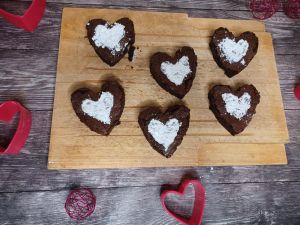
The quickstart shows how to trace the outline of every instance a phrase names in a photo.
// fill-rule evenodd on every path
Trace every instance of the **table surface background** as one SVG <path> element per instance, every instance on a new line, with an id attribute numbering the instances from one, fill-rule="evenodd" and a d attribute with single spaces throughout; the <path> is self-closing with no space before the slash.
<path id="1" fill-rule="evenodd" d="M 25 147 L 18 156 L 0 156 L 0 225 L 13 225 L 48 224 L 57 225 L 78 223 L 69 218 L 64 210 L 64 203 L 70 188 L 84 186 L 92 188 L 97 197 L 97 206 L 94 214 L 80 224 L 147 225 L 179 224 L 162 211 L 159 195 L 163 185 L 178 185 L 182 179 L 188 177 L 199 178 L 206 188 L 207 196 L 203 224 L 300 224 L 300 126 L 300 103 L 294 98 L 293 88 L 300 80 L 300 20 L 291 20 L 281 11 L 271 18 L 265 21 L 267 29 L 273 36 L 278 71 L 290 136 L 290 143 L 286 145 L 288 165 L 282 166 L 213 167 L 172 168 L 80 170 L 47 171 L 47 162 L 58 49 L 61 14 L 64 7 L 126 8 L 142 10 L 185 12 L 194 17 L 203 17 L 237 19 L 252 19 L 245 1 L 215 0 L 205 1 L 189 0 L 185 1 L 175 0 L 161 1 L 157 0 L 141 1 L 127 0 L 103 1 L 91 0 L 48 0 L 45 16 L 35 33 L 28 33 L 15 28 L 0 19 L 0 102 L 13 99 L 20 101 L 33 112 L 33 127 Z M 30 0 L 17 1 L 1 0 L 0 7 L 21 15 L 30 4 Z M 15 124 L 3 132 L 5 126 L 0 123 L 1 137 L 13 135 Z"/>

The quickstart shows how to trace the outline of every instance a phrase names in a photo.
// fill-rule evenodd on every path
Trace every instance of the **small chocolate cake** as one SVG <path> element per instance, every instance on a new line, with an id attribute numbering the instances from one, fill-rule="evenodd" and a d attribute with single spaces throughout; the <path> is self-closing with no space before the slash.
<path id="1" fill-rule="evenodd" d="M 72 105 L 74 110 L 80 121 L 90 128 L 93 131 L 102 135 L 109 135 L 112 130 L 116 125 L 120 124 L 120 118 L 122 114 L 124 108 L 125 100 L 125 94 L 123 89 L 121 85 L 116 81 L 107 81 L 102 85 L 101 92 L 95 93 L 89 89 L 85 88 L 79 89 L 72 93 L 71 98 Z"/>
<path id="2" fill-rule="evenodd" d="M 186 106 L 180 105 L 176 105 L 168 108 L 166 112 L 162 113 L 158 107 L 152 107 L 148 108 L 140 113 L 138 121 L 141 128 L 147 140 L 150 144 L 157 152 L 161 154 L 167 158 L 171 157 L 181 143 L 183 138 L 187 131 L 189 126 L 190 114 L 190 110 Z"/>
<path id="3" fill-rule="evenodd" d="M 221 28 L 216 29 L 213 35 L 210 43 L 210 47 L 213 57 L 216 62 L 225 72 L 228 77 L 232 77 L 237 74 L 241 72 L 250 62 L 256 54 L 258 49 L 258 44 L 259 44 L 257 36 L 252 32 L 246 32 L 242 33 L 239 37 L 235 37 L 227 28 Z"/>
<path id="4" fill-rule="evenodd" d="M 235 91 L 229 86 L 225 85 L 216 85 L 210 90 L 208 95 L 210 106 L 210 108 L 219 122 L 233 135 L 239 134 L 247 127 L 256 111 L 256 107 L 260 101 L 260 95 L 256 88 L 252 85 L 245 85 L 241 87 Z"/>
<path id="5" fill-rule="evenodd" d="M 160 52 L 156 53 L 151 57 L 150 62 L 150 71 L 153 77 L 160 86 L 171 94 L 179 98 L 183 98 L 187 94 L 191 88 L 193 81 L 195 77 L 197 65 L 197 57 L 193 49 L 185 46 L 180 49 L 176 52 L 174 58 L 165 53 Z"/>
<path id="6" fill-rule="evenodd" d="M 91 45 L 92 45 L 95 51 L 102 60 L 109 65 L 113 66 L 119 62 L 130 49 L 133 45 L 135 41 L 135 37 L 134 26 L 133 22 L 127 18 L 122 18 L 111 24 L 106 21 L 102 19 L 94 19 L 88 22 L 86 26 L 87 32 L 87 36 Z"/>

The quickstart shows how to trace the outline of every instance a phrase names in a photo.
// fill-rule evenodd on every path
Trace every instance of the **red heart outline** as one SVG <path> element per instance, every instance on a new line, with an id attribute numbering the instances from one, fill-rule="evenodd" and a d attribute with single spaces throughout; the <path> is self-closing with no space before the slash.
<path id="1" fill-rule="evenodd" d="M 31 32 L 35 30 L 35 29 L 38 25 L 44 14 L 46 5 L 46 0 L 32 0 L 32 3 L 26 11 L 23 16 L 18 16 L 10 13 L 2 9 L 0 9 L 0 16 L 1 16 L 8 22 L 19 28 L 26 30 Z"/>
<path id="2" fill-rule="evenodd" d="M 172 190 L 166 190 L 161 193 L 161 202 L 165 211 L 172 217 L 181 223 L 185 225 L 200 225 L 201 223 L 204 210 L 205 206 L 205 190 L 201 183 L 197 180 L 185 180 L 180 186 L 178 191 Z M 188 219 L 183 218 L 172 212 L 168 209 L 165 203 L 165 199 L 169 194 L 173 194 L 179 196 L 184 196 L 186 190 L 190 184 L 192 184 L 194 188 L 195 192 L 195 198 L 194 202 L 193 211 L 191 217 Z"/>
<path id="3" fill-rule="evenodd" d="M 31 127 L 32 122 L 31 113 L 26 109 L 19 103 L 14 101 L 6 101 L 0 105 L 0 120 L 9 123 L 17 113 L 20 113 L 19 121 L 17 129 L 10 143 L 6 149 L 0 146 L 0 154 L 18 154 L 25 143 L 28 137 Z"/>

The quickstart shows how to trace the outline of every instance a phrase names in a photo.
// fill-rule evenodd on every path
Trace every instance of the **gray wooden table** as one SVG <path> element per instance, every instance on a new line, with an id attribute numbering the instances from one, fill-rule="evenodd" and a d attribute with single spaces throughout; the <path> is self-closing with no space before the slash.
<path id="1" fill-rule="evenodd" d="M 300 20 L 292 20 L 286 17 L 282 11 L 266 21 L 267 29 L 273 36 L 281 87 L 291 140 L 287 146 L 288 166 L 213 167 L 136 169 L 83 170 L 77 171 L 47 171 L 47 160 L 53 100 L 61 16 L 63 7 L 103 7 L 139 9 L 162 11 L 187 12 L 189 16 L 238 19 L 252 19 L 245 1 L 215 0 L 205 1 L 189 0 L 185 1 L 175 0 L 160 1 L 156 0 L 147 1 L 123 0 L 48 0 L 45 16 L 35 33 L 28 33 L 15 28 L 0 20 L 0 102 L 13 99 L 19 100 L 33 112 L 33 127 L 27 144 L 19 156 L 0 156 L 0 225 L 12 225 L 49 224 L 54 225 L 79 224 L 68 217 L 64 210 L 64 203 L 70 188 L 77 186 L 84 186 L 92 188 L 97 197 L 97 205 L 95 213 L 80 224 L 151 225 L 178 224 L 162 210 L 159 199 L 160 187 L 166 184 L 177 185 L 184 176 L 199 177 L 207 190 L 207 198 L 203 224 L 300 224 L 300 103 L 296 101 L 293 92 L 294 85 L 300 80 Z M 30 4 L 30 0 L 18 2 L 7 0 L 0 0 L 0 7 L 21 15 Z M 0 124 L 1 136 L 12 135 L 14 126 L 2 133 L 4 126 Z"/>

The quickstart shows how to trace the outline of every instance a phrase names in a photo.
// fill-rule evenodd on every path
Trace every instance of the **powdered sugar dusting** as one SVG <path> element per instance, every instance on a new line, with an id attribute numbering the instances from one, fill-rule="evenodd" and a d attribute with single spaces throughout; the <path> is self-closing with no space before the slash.
<path id="1" fill-rule="evenodd" d="M 167 151 L 170 145 L 173 143 L 182 124 L 175 118 L 173 118 L 169 120 L 164 124 L 158 120 L 154 119 L 152 119 L 148 125 L 148 131 L 152 136 L 155 140 L 155 141 L 164 146 L 166 152 Z"/>
<path id="2" fill-rule="evenodd" d="M 125 26 L 121 24 L 117 23 L 114 23 L 111 28 L 107 22 L 105 25 L 98 25 L 95 27 L 95 31 L 94 35 L 92 39 L 97 47 L 106 48 L 110 49 L 113 55 L 116 55 L 117 52 L 120 52 L 125 45 L 121 46 L 121 42 L 120 44 L 121 39 L 125 36 Z"/>
<path id="3" fill-rule="evenodd" d="M 236 118 L 240 120 L 246 115 L 248 110 L 251 106 L 251 96 L 248 94 L 250 93 L 245 92 L 240 98 L 230 93 L 224 93 L 222 94 L 222 98 L 225 103 L 225 108 L 228 113 Z"/>
<path id="4" fill-rule="evenodd" d="M 218 45 L 219 49 L 220 47 L 221 54 L 220 56 L 226 61 L 232 64 L 232 63 L 236 63 L 239 62 L 244 65 L 245 63 L 244 59 L 243 58 L 247 53 L 249 47 L 249 43 L 246 40 L 242 39 L 241 39 L 237 42 L 235 42 L 235 40 L 230 39 L 227 37 L 226 36 Z"/>
<path id="5" fill-rule="evenodd" d="M 160 68 L 162 72 L 166 75 L 169 80 L 176 85 L 181 85 L 183 81 L 188 75 L 191 71 L 189 63 L 189 58 L 186 56 L 184 56 L 180 58 L 180 60 L 175 64 L 170 63 L 172 62 L 167 61 L 162 63 Z"/>
<path id="6" fill-rule="evenodd" d="M 109 92 L 102 92 L 101 96 L 100 97 L 97 101 L 93 101 L 89 99 L 85 99 L 82 103 L 81 105 L 82 111 L 88 115 L 89 116 L 105 124 L 110 124 L 111 120 L 110 116 L 111 110 L 114 104 L 114 96 Z"/>

